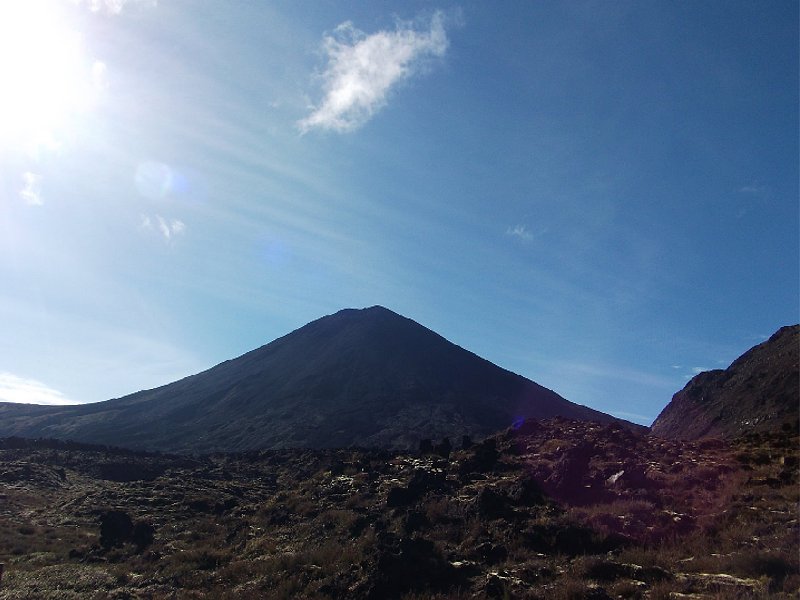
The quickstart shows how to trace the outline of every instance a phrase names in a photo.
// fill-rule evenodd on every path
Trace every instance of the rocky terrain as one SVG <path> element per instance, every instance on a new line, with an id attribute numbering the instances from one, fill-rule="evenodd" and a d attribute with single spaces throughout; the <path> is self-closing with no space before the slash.
<path id="1" fill-rule="evenodd" d="M 699 439 L 705 437 L 733 438 L 749 432 L 770 431 L 780 428 L 785 422 L 794 427 L 800 415 L 800 324 L 781 328 L 765 342 L 754 347 L 740 357 L 724 370 L 716 370 L 700 373 L 676 394 L 652 425 L 652 433 L 664 437 L 683 439 Z"/>
<path id="2" fill-rule="evenodd" d="M 796 598 L 800 592 L 800 440 L 798 418 L 798 326 L 785 328 L 735 361 L 728 370 L 700 374 L 675 396 L 650 431 L 566 401 L 555 393 L 469 353 L 414 322 L 379 307 L 328 316 L 244 356 L 168 386 L 96 405 L 64 408 L 0 406 L 0 431 L 43 437 L 0 437 L 0 599 L 79 599 L 308 598 L 401 599 L 520 598 L 565 599 Z M 53 439 L 47 436 L 99 440 L 184 453 L 166 454 Z"/>
<path id="3" fill-rule="evenodd" d="M 49 437 L 159 451 L 198 453 L 272 448 L 369 446 L 414 449 L 422 438 L 485 436 L 527 417 L 544 418 L 556 416 L 608 422 L 616 418 L 568 401 L 552 391 L 476 356 L 415 322 L 380 306 L 359 310 L 347 309 L 313 322 L 265 346 L 193 376 L 159 388 L 108 401 L 69 407 L 37 406 L 0 403 L 0 436 Z"/>
<path id="4" fill-rule="evenodd" d="M 798 504 L 798 430 L 789 425 L 771 433 L 755 433 L 733 440 L 677 441 L 646 435 L 619 425 L 559 419 L 528 421 L 483 440 L 423 440 L 419 452 L 403 453 L 385 450 L 268 450 L 194 457 L 142 453 L 47 440 L 4 439 L 0 447 L 0 561 L 6 565 L 0 591 L 1 599 L 266 598 L 654 598 L 796 598 L 800 587 Z"/>

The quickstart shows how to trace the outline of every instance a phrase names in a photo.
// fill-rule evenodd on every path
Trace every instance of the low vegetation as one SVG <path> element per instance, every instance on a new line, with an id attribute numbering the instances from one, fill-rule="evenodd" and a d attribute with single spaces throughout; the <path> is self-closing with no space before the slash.
<path id="1" fill-rule="evenodd" d="M 798 504 L 798 433 L 795 426 L 730 442 L 673 442 L 632 432 L 619 426 L 559 420 L 526 423 L 478 443 L 426 444 L 424 455 L 360 449 L 264 451 L 188 458 L 44 441 L 0 440 L 0 562 L 5 563 L 0 599 L 269 598 L 704 598 L 796 598 L 800 587 Z"/>

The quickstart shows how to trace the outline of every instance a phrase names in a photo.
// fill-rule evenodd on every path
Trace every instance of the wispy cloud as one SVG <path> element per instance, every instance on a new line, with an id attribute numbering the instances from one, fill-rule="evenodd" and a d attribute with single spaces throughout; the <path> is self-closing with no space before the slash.
<path id="1" fill-rule="evenodd" d="M 651 415 L 644 415 L 639 413 L 635 413 L 623 411 L 612 411 L 608 413 L 616 417 L 631 421 L 637 423 L 645 425 L 650 425 L 654 421 L 654 417 Z"/>
<path id="2" fill-rule="evenodd" d="M 368 35 L 357 29 L 348 21 L 338 26 L 331 35 L 325 36 L 323 46 L 328 62 L 326 69 L 322 74 L 324 97 L 320 105 L 314 108 L 310 115 L 297 124 L 303 133 L 315 128 L 344 132 L 355 129 L 367 122 L 372 116 L 386 104 L 389 92 L 397 83 L 418 72 L 427 57 L 443 57 L 449 44 L 444 27 L 442 13 L 438 12 L 433 15 L 426 30 L 419 31 L 410 23 L 398 23 L 394 31 L 384 30 Z"/>
<path id="3" fill-rule="evenodd" d="M 532 233 L 527 229 L 525 225 L 518 224 L 513 227 L 509 227 L 505 232 L 507 236 L 514 237 L 523 242 L 530 242 L 534 237 Z"/>
<path id="4" fill-rule="evenodd" d="M 709 370 L 708 368 L 699 366 L 696 366 L 691 368 L 692 373 L 696 375 Z"/>
<path id="5" fill-rule="evenodd" d="M 754 342 L 760 343 L 767 340 L 771 335 L 761 333 L 763 334 L 755 334 L 744 337 L 749 342 Z"/>
<path id="6" fill-rule="evenodd" d="M 66 397 L 59 391 L 51 388 L 37 380 L 22 378 L 8 372 L 0 372 L 0 401 L 6 402 L 51 405 L 69 405 L 79 403 Z"/>
<path id="7" fill-rule="evenodd" d="M 767 192 L 766 186 L 755 183 L 740 187 L 737 191 L 742 194 L 751 195 L 761 195 Z"/>
<path id="8" fill-rule="evenodd" d="M 39 206 L 43 204 L 41 193 L 41 176 L 29 171 L 27 171 L 22 174 L 23 185 L 19 192 L 19 194 L 23 201 L 29 205 Z"/>
<path id="9" fill-rule="evenodd" d="M 561 364 L 569 372 L 576 373 L 592 377 L 622 381 L 642 385 L 657 387 L 670 387 L 674 384 L 671 379 L 660 374 L 636 369 L 624 366 L 601 363 L 591 363 L 569 362 L 566 361 Z"/>
<path id="10" fill-rule="evenodd" d="M 168 242 L 175 237 L 183 234 L 186 229 L 185 223 L 177 219 L 168 219 L 158 215 L 150 216 L 146 215 L 142 215 L 140 225 L 143 230 L 158 233 Z"/>

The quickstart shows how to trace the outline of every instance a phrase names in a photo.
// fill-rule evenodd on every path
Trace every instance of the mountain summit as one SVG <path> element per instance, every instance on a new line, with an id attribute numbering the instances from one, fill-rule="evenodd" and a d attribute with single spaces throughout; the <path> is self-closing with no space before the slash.
<path id="1" fill-rule="evenodd" d="M 0 435 L 65 438 L 79 441 L 175 452 L 235 451 L 260 448 L 373 446 L 402 448 L 415 446 L 421 439 L 486 435 L 527 417 L 542 418 L 560 416 L 582 420 L 613 421 L 614 417 L 568 401 L 534 382 L 499 367 L 458 346 L 412 320 L 379 306 L 359 310 L 346 309 L 312 322 L 264 346 L 198 374 L 161 387 L 94 404 L 60 407 L 0 404 Z"/>

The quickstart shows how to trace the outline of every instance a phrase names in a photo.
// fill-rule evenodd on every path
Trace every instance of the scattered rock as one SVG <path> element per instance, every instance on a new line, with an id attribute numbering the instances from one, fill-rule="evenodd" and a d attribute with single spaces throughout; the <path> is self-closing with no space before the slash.
<path id="1" fill-rule="evenodd" d="M 705 573 L 687 574 L 676 575 L 676 580 L 682 587 L 684 592 L 693 593 L 700 593 L 720 595 L 746 595 L 750 597 L 765 597 L 767 590 L 764 582 L 756 579 L 741 578 L 728 574 L 711 574 Z"/>
<path id="2" fill-rule="evenodd" d="M 591 565 L 586 571 L 586 576 L 591 579 L 604 582 L 612 582 L 622 578 L 636 580 L 645 582 L 650 584 L 673 579 L 673 575 L 664 569 L 656 566 L 643 567 L 639 565 L 622 563 L 606 560 L 602 560 Z"/>
<path id="3" fill-rule="evenodd" d="M 758 437 L 703 450 L 700 445 L 642 436 L 620 428 L 560 419 L 508 431 L 445 458 L 434 453 L 423 456 L 360 449 L 276 451 L 182 459 L 154 455 L 117 457 L 97 450 L 3 450 L 0 440 L 0 472 L 13 474 L 14 482 L 5 484 L 2 506 L 8 522 L 9 548 L 19 545 L 25 550 L 13 560 L 41 586 L 26 597 L 42 597 L 51 568 L 62 596 L 86 596 L 64 572 L 66 568 L 119 573 L 110 586 L 96 589 L 104 597 L 170 597 L 178 589 L 187 596 L 264 597 L 277 590 L 289 597 L 391 598 L 414 597 L 644 597 L 677 593 L 693 596 L 757 597 L 770 594 L 791 596 L 800 586 L 800 573 L 795 562 L 796 490 L 779 475 L 797 454 L 797 436 Z M 697 569 L 699 563 L 670 557 L 689 556 L 697 547 L 680 549 L 681 536 L 702 526 L 718 532 L 719 539 L 737 539 L 733 526 L 757 523 L 759 538 L 725 550 L 725 563 L 737 566 L 730 577 L 692 573 L 677 578 L 671 573 Z M 171 475 L 151 481 L 113 481 L 99 478 L 98 465 L 130 462 L 165 469 Z M 624 556 L 635 556 L 636 548 L 654 548 L 666 538 L 665 569 L 623 562 L 616 550 L 629 546 Z M 551 497 L 545 488 L 570 489 L 564 475 L 571 461 L 582 474 L 577 502 Z M 752 463 L 745 476 L 734 455 L 745 452 L 770 459 Z M 604 493 L 599 504 L 585 503 L 586 493 Z M 92 546 L 99 524 L 102 543 Z M 97 513 L 95 506 L 114 507 Z"/>

